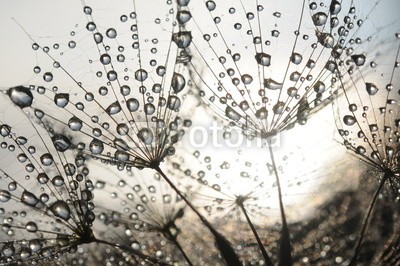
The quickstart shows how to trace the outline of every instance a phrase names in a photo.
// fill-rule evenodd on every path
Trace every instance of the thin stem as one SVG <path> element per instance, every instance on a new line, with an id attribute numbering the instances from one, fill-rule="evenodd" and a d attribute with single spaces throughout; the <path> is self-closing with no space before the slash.
<path id="1" fill-rule="evenodd" d="M 100 243 L 114 247 L 120 248 L 120 249 L 133 254 L 143 259 L 151 262 L 157 265 L 165 266 L 169 266 L 171 264 L 168 264 L 159 260 L 144 254 L 141 252 L 133 249 L 127 246 L 114 243 L 99 239 L 95 238 L 94 242 Z"/>
<path id="2" fill-rule="evenodd" d="M 169 237 L 169 238 L 175 245 L 180 251 L 181 253 L 184 257 L 187 262 L 190 266 L 194 266 L 193 265 L 189 258 L 183 249 L 179 242 L 178 242 L 176 237 L 172 235 L 172 233 L 168 230 L 167 229 L 167 233 Z"/>
<path id="3" fill-rule="evenodd" d="M 283 202 L 280 181 L 277 169 L 270 138 L 268 138 L 267 141 L 268 146 L 273 168 L 275 174 L 278 191 L 279 204 L 281 216 L 282 224 L 280 244 L 279 254 L 278 265 L 288 266 L 293 264 L 291 253 L 292 248 L 291 246 L 289 232 L 286 219 Z"/>
<path id="4" fill-rule="evenodd" d="M 386 173 L 380 182 L 379 185 L 374 194 L 369 206 L 368 211 L 365 217 L 364 218 L 361 231 L 360 230 L 360 235 L 358 240 L 357 243 L 353 257 L 349 265 L 355 265 L 357 264 L 357 260 L 360 252 L 362 242 L 364 238 L 368 223 L 375 205 L 378 197 L 386 181 L 389 177 L 390 176 Z"/>
<path id="5" fill-rule="evenodd" d="M 229 266 L 241 266 L 242 264 L 239 259 L 239 258 L 229 242 L 225 237 L 216 230 L 214 228 L 206 219 L 205 217 L 200 214 L 200 213 L 192 204 L 164 173 L 159 166 L 155 166 L 154 168 L 163 178 L 170 186 L 185 202 L 195 213 L 199 218 L 203 224 L 208 228 L 213 235 L 217 246 L 223 257 Z"/>
<path id="6" fill-rule="evenodd" d="M 260 238 L 252 222 L 251 221 L 250 217 L 249 217 L 245 208 L 243 205 L 243 203 L 240 203 L 239 206 L 244 214 L 249 225 L 255 237 L 260 248 L 266 263 L 266 265 L 271 266 L 273 265 L 269 256 L 263 244 L 262 243 Z"/>

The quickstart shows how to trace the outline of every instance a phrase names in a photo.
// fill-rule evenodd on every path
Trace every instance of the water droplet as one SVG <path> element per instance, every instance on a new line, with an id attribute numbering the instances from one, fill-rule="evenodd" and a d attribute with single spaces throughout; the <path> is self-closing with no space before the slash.
<path id="1" fill-rule="evenodd" d="M 301 55 L 298 53 L 292 53 L 291 57 L 290 58 L 291 62 L 297 65 L 301 63 L 302 59 L 302 55 Z"/>
<path id="2" fill-rule="evenodd" d="M 282 83 L 279 83 L 272 79 L 265 79 L 264 82 L 264 86 L 268 89 L 273 90 L 277 90 L 282 88 Z"/>
<path id="3" fill-rule="evenodd" d="M 9 125 L 3 124 L 0 127 L 0 135 L 4 137 L 10 136 L 9 135 L 11 132 L 11 127 Z"/>
<path id="4" fill-rule="evenodd" d="M 366 59 L 365 55 L 361 54 L 357 54 L 359 55 L 352 55 L 351 58 L 356 65 L 356 66 L 360 66 L 364 65 Z"/>
<path id="5" fill-rule="evenodd" d="M 241 76 L 241 78 L 242 82 L 246 85 L 250 84 L 253 80 L 252 76 L 247 74 L 245 74 Z"/>
<path id="6" fill-rule="evenodd" d="M 239 121 L 241 117 L 239 113 L 235 111 L 232 107 L 228 106 L 227 106 L 225 110 L 225 114 L 228 118 L 233 120 L 234 121 Z"/>
<path id="7" fill-rule="evenodd" d="M 377 88 L 375 84 L 371 83 L 366 83 L 366 90 L 369 95 L 375 95 L 378 91 L 379 89 Z"/>
<path id="8" fill-rule="evenodd" d="M 134 112 L 138 110 L 139 108 L 139 102 L 138 100 L 134 98 L 131 98 L 126 101 L 126 103 L 127 107 L 130 112 Z"/>
<path id="9" fill-rule="evenodd" d="M 183 10 L 181 10 L 177 12 L 177 20 L 179 23 L 180 24 L 184 24 L 190 20 L 191 18 L 191 13 L 189 11 Z"/>
<path id="10" fill-rule="evenodd" d="M 319 43 L 323 45 L 326 48 L 333 48 L 335 43 L 335 40 L 333 36 L 329 33 L 324 33 L 317 31 L 316 30 L 316 35 Z"/>
<path id="11" fill-rule="evenodd" d="M 115 38 L 116 38 L 117 34 L 117 31 L 113 28 L 111 28 L 106 31 L 106 36 L 112 39 Z"/>
<path id="12" fill-rule="evenodd" d="M 171 83 L 171 86 L 175 94 L 176 94 L 183 90 L 186 84 L 186 80 L 185 80 L 184 76 L 178 73 L 174 72 Z"/>
<path id="13" fill-rule="evenodd" d="M 53 176 L 52 183 L 55 187 L 60 187 L 64 185 L 64 178 L 62 176 L 58 175 L 54 177 Z"/>
<path id="14" fill-rule="evenodd" d="M 22 194 L 21 197 L 21 202 L 28 205 L 33 206 L 35 206 L 38 202 L 39 201 L 36 196 L 32 193 L 25 190 Z"/>
<path id="15" fill-rule="evenodd" d="M 312 17 L 313 21 L 315 26 L 322 26 L 326 23 L 327 19 L 327 15 L 323 12 L 319 12 L 315 13 Z"/>
<path id="16" fill-rule="evenodd" d="M 0 190 L 0 202 L 6 202 L 10 200 L 11 199 L 11 195 L 8 191 L 4 190 Z"/>
<path id="17" fill-rule="evenodd" d="M 209 11 L 213 11 L 216 7 L 216 5 L 214 1 L 207 1 L 206 4 L 206 6 Z"/>
<path id="18" fill-rule="evenodd" d="M 137 134 L 138 138 L 144 143 L 147 145 L 151 144 L 153 141 L 153 131 L 148 128 L 142 128 Z"/>
<path id="19" fill-rule="evenodd" d="M 177 33 L 174 33 L 172 36 L 172 41 L 175 42 L 179 49 L 180 48 L 188 48 L 192 40 L 192 36 L 190 31 L 181 31 Z"/>
<path id="20" fill-rule="evenodd" d="M 10 99 L 13 103 L 21 108 L 27 107 L 31 105 L 33 101 L 33 97 L 32 93 L 29 88 L 22 86 L 16 86 L 18 87 L 13 87 L 7 90 L 7 94 L 10 98 Z"/>
<path id="21" fill-rule="evenodd" d="M 348 126 L 351 126 L 355 124 L 357 120 L 356 119 L 354 116 L 349 115 L 345 115 L 343 118 L 343 122 Z"/>
<path id="22" fill-rule="evenodd" d="M 136 71 L 135 74 L 135 79 L 141 82 L 145 81 L 147 79 L 148 75 L 147 71 L 143 69 L 140 69 Z"/>
<path id="23" fill-rule="evenodd" d="M 181 101 L 177 96 L 171 95 L 168 98 L 168 100 L 167 107 L 172 110 L 177 111 L 178 111 L 181 105 Z"/>
<path id="24" fill-rule="evenodd" d="M 53 79 L 53 74 L 51 72 L 47 72 L 45 73 L 44 73 L 43 77 L 44 81 L 49 82 L 51 82 Z"/>
<path id="25" fill-rule="evenodd" d="M 48 174 L 43 173 L 39 173 L 37 177 L 37 181 L 41 184 L 42 184 L 42 185 L 47 183 L 49 179 L 50 178 L 46 175 Z"/>
<path id="26" fill-rule="evenodd" d="M 317 93 L 322 93 L 324 92 L 326 88 L 324 83 L 321 81 L 317 81 L 313 88 L 315 89 L 313 90 Z"/>
<path id="27" fill-rule="evenodd" d="M 114 115 L 118 113 L 122 110 L 120 105 L 118 101 L 117 101 L 113 103 L 108 106 L 106 110 L 107 114 L 112 115 Z"/>
<path id="28" fill-rule="evenodd" d="M 145 103 L 144 109 L 144 113 L 145 111 L 146 115 L 152 115 L 155 111 L 155 106 L 153 104 L 149 103 L 147 103 L 146 105 Z"/>
<path id="29" fill-rule="evenodd" d="M 44 154 L 40 157 L 40 159 L 41 163 L 45 166 L 50 166 L 53 162 L 53 157 L 50 153 L 46 153 Z"/>
<path id="30" fill-rule="evenodd" d="M 65 93 L 59 93 L 54 96 L 54 101 L 55 103 L 58 107 L 63 108 L 69 103 L 69 94 Z"/>
<path id="31" fill-rule="evenodd" d="M 266 119 L 268 116 L 268 110 L 264 107 L 262 107 L 256 111 L 255 116 L 259 119 Z"/>
<path id="32" fill-rule="evenodd" d="M 89 147 L 90 151 L 94 154 L 100 154 L 102 153 L 104 149 L 104 146 L 103 142 L 95 138 L 90 142 Z"/>
<path id="33" fill-rule="evenodd" d="M 52 213 L 56 216 L 66 221 L 70 219 L 71 212 L 69 207 L 67 203 L 66 202 L 61 200 L 58 200 L 52 204 L 49 208 Z"/>
<path id="34" fill-rule="evenodd" d="M 70 139 L 66 136 L 61 134 L 55 134 L 52 138 L 53 143 L 56 150 L 60 152 L 64 152 L 70 148 L 71 147 L 71 143 Z"/>
<path id="35" fill-rule="evenodd" d="M 38 229 L 37 224 L 34 222 L 31 221 L 27 223 L 25 227 L 28 232 L 36 232 Z"/>

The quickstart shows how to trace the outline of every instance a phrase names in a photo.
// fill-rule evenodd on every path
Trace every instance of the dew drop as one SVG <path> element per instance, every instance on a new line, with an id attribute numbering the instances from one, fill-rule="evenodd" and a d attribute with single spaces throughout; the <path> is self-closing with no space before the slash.
<path id="1" fill-rule="evenodd" d="M 250 84 L 253 80 L 252 76 L 247 74 L 245 74 L 241 76 L 241 78 L 242 82 L 246 85 Z"/>
<path id="2" fill-rule="evenodd" d="M 90 142 L 89 147 L 90 151 L 94 154 L 100 154 L 102 153 L 104 149 L 104 146 L 103 142 L 95 138 Z"/>
<path id="3" fill-rule="evenodd" d="M 31 106 L 31 105 L 33 101 L 33 97 L 32 93 L 29 88 L 22 86 L 16 86 L 18 87 L 13 87 L 7 90 L 7 94 L 12 102 L 19 107 L 22 108 Z"/>
<path id="4" fill-rule="evenodd" d="M 34 206 L 37 204 L 39 200 L 37 198 L 34 194 L 25 190 L 22 194 L 21 197 L 21 202 L 27 205 Z"/>
<path id="5" fill-rule="evenodd" d="M 176 94 L 183 90 L 186 84 L 186 80 L 185 80 L 184 76 L 178 73 L 174 72 L 171 83 L 171 86 L 175 94 Z"/>
<path id="6" fill-rule="evenodd" d="M 66 202 L 61 200 L 58 200 L 52 204 L 49 208 L 52 213 L 56 216 L 66 221 L 70 219 L 71 212 L 69 207 L 67 203 Z"/>
<path id="7" fill-rule="evenodd" d="M 377 88 L 375 84 L 371 83 L 366 83 L 366 90 L 369 95 L 375 95 L 378 91 L 379 89 Z"/>
<path id="8" fill-rule="evenodd" d="M 51 82 L 53 79 L 53 74 L 51 72 L 47 72 L 45 73 L 44 73 L 43 77 L 44 81 L 49 82 Z"/>
<path id="9" fill-rule="evenodd" d="M 352 55 L 351 58 L 356 65 L 356 66 L 360 66 L 364 65 L 366 59 L 365 55 L 361 54 L 357 54 L 359 55 Z"/>
<path id="10" fill-rule="evenodd" d="M 144 143 L 147 145 L 151 144 L 153 141 L 153 132 L 148 128 L 142 128 L 137 134 L 138 138 Z"/>
<path id="11" fill-rule="evenodd" d="M 120 112 L 121 111 L 121 107 L 118 101 L 117 101 L 113 103 L 108 106 L 106 110 L 107 114 L 111 116 L 112 115 L 114 115 Z"/>
<path id="12" fill-rule="evenodd" d="M 273 90 L 277 90 L 282 88 L 282 83 L 279 83 L 272 79 L 265 79 L 264 82 L 264 86 L 268 89 Z"/>
<path id="13" fill-rule="evenodd" d="M 55 95 L 54 100 L 55 103 L 58 107 L 63 108 L 69 103 L 69 94 L 65 93 L 59 93 Z"/>
<path id="14" fill-rule="evenodd" d="M 345 115 L 343 118 L 343 122 L 348 126 L 351 126 L 355 124 L 357 120 L 356 119 L 354 116 L 349 115 Z"/>
<path id="15" fill-rule="evenodd" d="M 168 98 L 167 107 L 172 110 L 177 111 L 178 111 L 181 105 L 181 101 L 177 96 L 171 95 Z"/>
<path id="16" fill-rule="evenodd" d="M 178 47 L 179 48 L 188 48 L 192 40 L 192 36 L 190 31 L 179 31 L 181 32 L 174 33 L 172 36 L 172 40 Z"/>
<path id="17" fill-rule="evenodd" d="M 323 12 L 319 12 L 315 13 L 312 17 L 313 21 L 315 26 L 322 26 L 326 23 L 327 19 L 327 15 Z"/>
<path id="18" fill-rule="evenodd" d="M 143 69 L 140 69 L 136 71 L 135 74 L 135 79 L 141 82 L 145 81 L 147 79 L 148 75 L 147 71 Z"/>
<path id="19" fill-rule="evenodd" d="M 115 38 L 116 38 L 117 34 L 117 31 L 113 28 L 111 28 L 106 31 L 106 36 L 112 39 Z"/>
<path id="20" fill-rule="evenodd" d="M 138 110 L 139 109 L 139 105 L 140 105 L 138 100 L 134 98 L 131 98 L 126 101 L 126 103 L 127 107 L 130 112 L 134 112 Z"/>
<path id="21" fill-rule="evenodd" d="M 37 224 L 34 222 L 31 221 L 27 223 L 25 227 L 28 232 L 36 232 L 38 229 Z"/>
<path id="22" fill-rule="evenodd" d="M 67 137 L 65 135 L 59 134 L 54 134 L 54 136 L 50 138 L 53 142 L 54 146 L 55 147 L 57 151 L 61 152 L 65 152 L 67 150 L 71 147 L 71 140 Z"/>
<path id="23" fill-rule="evenodd" d="M 10 200 L 11 199 L 11 195 L 8 191 L 4 190 L 0 190 L 0 202 L 6 202 Z"/>
<path id="24" fill-rule="evenodd" d="M 225 110 L 225 114 L 228 118 L 233 120 L 234 121 L 239 121 L 241 117 L 239 113 L 235 111 L 232 107 L 228 106 L 227 106 Z"/>

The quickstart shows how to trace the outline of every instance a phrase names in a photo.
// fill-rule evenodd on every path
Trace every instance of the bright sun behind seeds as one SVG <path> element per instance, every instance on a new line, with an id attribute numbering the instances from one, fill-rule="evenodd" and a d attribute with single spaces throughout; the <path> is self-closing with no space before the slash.
<path id="1" fill-rule="evenodd" d="M 42 1 L 0 4 L 1 43 L 0 84 L 0 265 L 339 265 L 399 265 L 400 135 L 400 27 L 399 4 L 396 0 L 314 1 L 171 0 L 97 1 Z"/>

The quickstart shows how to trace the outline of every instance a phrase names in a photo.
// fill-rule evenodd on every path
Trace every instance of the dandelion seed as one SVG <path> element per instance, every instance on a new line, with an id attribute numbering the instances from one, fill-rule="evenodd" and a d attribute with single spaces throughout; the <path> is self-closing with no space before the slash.
<path id="1" fill-rule="evenodd" d="M 343 124 L 337 120 L 337 125 L 338 131 L 343 141 L 343 145 L 362 161 L 377 171 L 378 175 L 379 185 L 373 197 L 364 220 L 355 250 L 351 263 L 353 266 L 357 262 L 361 249 L 361 245 L 366 235 L 367 226 L 378 198 L 386 184 L 392 190 L 395 196 L 398 195 L 399 185 L 399 144 L 398 129 L 396 122 L 399 116 L 399 109 L 397 103 L 399 96 L 396 92 L 390 89 L 394 84 L 398 83 L 396 68 L 385 69 L 378 66 L 381 76 L 376 78 L 376 73 L 369 73 L 367 69 L 372 66 L 364 64 L 367 60 L 372 60 L 363 54 L 354 54 L 351 58 L 355 66 L 355 71 L 349 71 L 349 66 L 342 65 L 338 71 L 344 75 L 338 78 L 338 82 L 343 90 L 344 97 L 338 99 L 337 105 L 347 104 L 350 113 L 344 115 L 342 110 L 337 111 L 338 118 L 343 117 Z M 398 60 L 400 46 L 396 43 L 395 53 L 390 60 Z M 373 60 L 376 62 L 389 59 L 379 54 Z M 379 90 L 378 85 L 378 81 L 381 87 L 386 85 L 386 89 Z M 389 41 L 387 45 L 393 45 Z M 356 91 L 351 90 L 352 86 Z"/>

